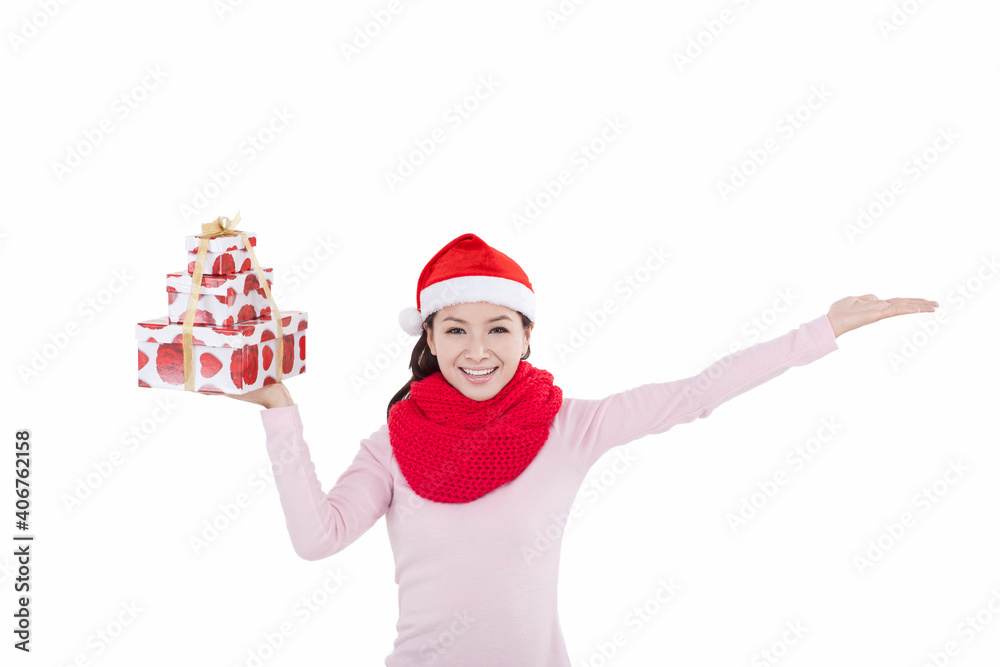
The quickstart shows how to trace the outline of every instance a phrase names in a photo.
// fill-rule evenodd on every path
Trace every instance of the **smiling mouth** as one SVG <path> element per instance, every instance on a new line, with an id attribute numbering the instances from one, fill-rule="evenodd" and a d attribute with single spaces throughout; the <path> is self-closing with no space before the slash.
<path id="1" fill-rule="evenodd" d="M 465 368 L 461 368 L 462 372 L 471 377 L 485 377 L 493 373 L 499 367 L 494 367 L 493 369 L 481 371 L 471 371 Z"/>

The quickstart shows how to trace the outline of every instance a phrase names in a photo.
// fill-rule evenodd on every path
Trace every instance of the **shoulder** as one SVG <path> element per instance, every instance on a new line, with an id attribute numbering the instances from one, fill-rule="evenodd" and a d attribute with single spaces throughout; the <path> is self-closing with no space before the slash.
<path id="1" fill-rule="evenodd" d="M 562 435 L 575 428 L 579 428 L 582 422 L 589 420 L 600 403 L 601 399 L 585 399 L 568 397 L 564 396 L 559 409 L 553 419 L 550 427 L 551 431 Z"/>
<path id="2" fill-rule="evenodd" d="M 647 404 L 655 397 L 658 387 L 667 386 L 647 383 L 642 385 L 623 389 L 601 397 L 589 399 L 564 397 L 562 404 L 552 423 L 552 430 L 564 436 L 586 432 L 594 424 L 598 425 L 612 423 L 627 422 L 636 410 Z"/>
<path id="3" fill-rule="evenodd" d="M 386 469 L 390 468 L 393 457 L 393 452 L 389 435 L 387 423 L 383 423 L 380 427 L 362 440 L 361 446 L 369 451 L 377 461 L 379 461 Z"/>

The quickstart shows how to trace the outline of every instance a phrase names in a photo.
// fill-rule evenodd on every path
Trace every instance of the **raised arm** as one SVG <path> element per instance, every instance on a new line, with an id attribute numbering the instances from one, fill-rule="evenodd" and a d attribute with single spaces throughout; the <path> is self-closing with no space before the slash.
<path id="1" fill-rule="evenodd" d="M 721 358 L 697 375 L 680 380 L 646 384 L 595 400 L 572 399 L 556 417 L 551 434 L 562 441 L 574 466 L 582 476 L 608 450 L 648 434 L 661 433 L 675 425 L 710 415 L 718 405 L 785 372 L 788 368 L 807 364 L 838 348 L 831 322 L 826 315 L 822 315 L 779 337 L 739 350 Z"/>
<path id="2" fill-rule="evenodd" d="M 387 449 L 377 446 L 381 437 L 388 438 L 385 426 L 361 442 L 361 446 L 351 465 L 343 472 L 328 492 L 323 491 L 303 435 L 303 427 L 297 404 L 270 408 L 260 411 L 266 435 L 266 445 L 292 545 L 298 555 L 307 560 L 318 560 L 339 552 L 355 541 L 375 523 L 388 509 L 393 494 L 392 479 L 386 458 Z"/>

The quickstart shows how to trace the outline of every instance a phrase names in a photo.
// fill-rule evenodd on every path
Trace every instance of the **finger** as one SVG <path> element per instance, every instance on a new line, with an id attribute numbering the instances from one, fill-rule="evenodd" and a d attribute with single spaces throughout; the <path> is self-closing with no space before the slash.
<path id="1" fill-rule="evenodd" d="M 916 308 L 921 312 L 928 312 L 939 306 L 937 302 L 919 298 L 894 298 L 887 300 L 892 304 L 907 308 Z"/>
<path id="2" fill-rule="evenodd" d="M 882 311 L 880 319 L 883 318 L 907 314 L 912 314 L 922 312 L 933 312 L 934 308 L 929 305 L 922 305 L 899 302 L 891 302 L 885 301 L 885 306 Z"/>

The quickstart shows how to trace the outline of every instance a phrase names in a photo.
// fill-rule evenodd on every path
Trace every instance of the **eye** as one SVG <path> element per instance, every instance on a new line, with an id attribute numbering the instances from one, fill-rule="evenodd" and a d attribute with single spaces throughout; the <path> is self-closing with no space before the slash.
<path id="1" fill-rule="evenodd" d="M 444 333 L 460 332 L 464 332 L 464 330 L 458 327 L 453 327 L 449 329 Z M 504 326 L 498 326 L 490 331 L 499 331 L 503 333 L 507 333 L 508 331 Z"/>

